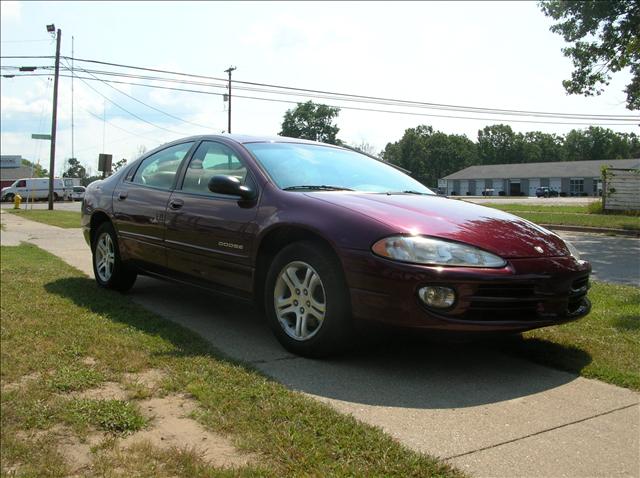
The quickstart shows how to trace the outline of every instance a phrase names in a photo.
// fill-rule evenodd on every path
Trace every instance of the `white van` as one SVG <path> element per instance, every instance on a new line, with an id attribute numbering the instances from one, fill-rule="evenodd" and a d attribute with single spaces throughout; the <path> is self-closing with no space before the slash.
<path id="1" fill-rule="evenodd" d="M 49 187 L 49 178 L 23 178 L 17 180 L 10 186 L 2 188 L 0 195 L 1 201 L 13 201 L 16 194 L 20 195 L 24 201 L 31 200 L 48 199 Z M 67 200 L 71 193 L 72 187 L 67 188 L 63 179 L 59 178 L 54 178 L 54 200 Z"/>

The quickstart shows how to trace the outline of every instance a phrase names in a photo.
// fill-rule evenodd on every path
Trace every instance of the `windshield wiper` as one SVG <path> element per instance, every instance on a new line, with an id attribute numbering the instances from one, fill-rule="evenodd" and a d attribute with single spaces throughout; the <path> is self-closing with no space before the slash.
<path id="1" fill-rule="evenodd" d="M 290 186 L 282 189 L 286 191 L 299 190 L 307 190 L 330 191 L 353 191 L 353 189 L 343 187 L 326 185 L 299 185 L 295 186 Z"/>

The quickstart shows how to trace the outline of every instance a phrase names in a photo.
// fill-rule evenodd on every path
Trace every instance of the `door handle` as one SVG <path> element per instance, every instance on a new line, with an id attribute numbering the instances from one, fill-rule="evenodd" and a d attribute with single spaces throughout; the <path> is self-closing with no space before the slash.
<path id="1" fill-rule="evenodd" d="M 173 210 L 177 210 L 181 208 L 184 204 L 184 202 L 182 200 L 178 199 L 172 199 L 169 203 L 169 207 Z"/>
<path id="2" fill-rule="evenodd" d="M 121 191 L 123 192 L 119 192 L 118 197 L 119 200 L 123 200 L 127 198 L 128 196 L 128 192 L 126 191 Z"/>

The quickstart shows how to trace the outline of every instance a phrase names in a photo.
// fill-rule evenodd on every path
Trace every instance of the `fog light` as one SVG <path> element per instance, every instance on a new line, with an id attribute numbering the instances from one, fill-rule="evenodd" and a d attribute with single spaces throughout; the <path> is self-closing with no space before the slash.
<path id="1" fill-rule="evenodd" d="M 449 308 L 455 303 L 455 291 L 449 287 L 433 286 L 427 286 L 419 289 L 418 293 L 421 300 L 428 306 L 436 308 Z"/>

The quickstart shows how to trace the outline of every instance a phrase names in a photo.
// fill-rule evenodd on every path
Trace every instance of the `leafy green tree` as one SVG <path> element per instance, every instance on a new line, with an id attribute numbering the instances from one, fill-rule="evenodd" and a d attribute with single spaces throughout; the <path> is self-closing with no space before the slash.
<path id="1" fill-rule="evenodd" d="M 69 158 L 68 163 L 68 169 L 63 172 L 63 177 L 76 178 L 84 178 L 86 175 L 86 168 L 81 164 L 77 158 Z"/>
<path id="2" fill-rule="evenodd" d="M 31 161 L 24 159 L 22 159 L 21 164 L 24 166 L 28 167 L 33 168 L 33 177 L 40 178 L 49 176 L 48 175 L 48 170 L 43 168 L 40 164 L 36 164 L 31 162 Z"/>
<path id="3" fill-rule="evenodd" d="M 621 159 L 639 157 L 640 150 L 638 136 L 633 133 L 618 133 L 606 128 L 592 126 L 584 130 L 572 130 L 566 135 L 563 147 L 566 159 L 570 161 L 610 159 Z"/>
<path id="4" fill-rule="evenodd" d="M 361 143 L 355 144 L 350 145 L 350 147 L 356 150 L 369 155 L 374 156 L 379 156 L 378 152 L 376 150 L 375 146 L 365 141 L 362 141 Z"/>
<path id="5" fill-rule="evenodd" d="M 115 163 L 113 166 L 113 172 L 114 172 L 118 171 L 121 168 L 127 165 L 127 159 L 123 158 Z"/>
<path id="6" fill-rule="evenodd" d="M 509 125 L 499 124 L 486 127 L 478 131 L 478 136 L 477 145 L 480 164 L 505 164 L 521 162 L 521 157 L 518 153 L 519 144 L 521 140 Z"/>
<path id="7" fill-rule="evenodd" d="M 332 121 L 338 116 L 340 110 L 339 108 L 318 104 L 309 101 L 305 103 L 299 103 L 294 109 L 286 111 L 282 125 L 282 131 L 278 134 L 282 136 L 312 140 L 332 144 L 341 144 L 341 141 L 336 137 L 339 129 Z"/>
<path id="8" fill-rule="evenodd" d="M 563 81 L 563 85 L 569 94 L 582 94 L 586 96 L 599 95 L 610 81 L 612 74 L 629 67 L 632 77 L 625 90 L 627 97 L 627 108 L 631 110 L 640 110 L 640 0 L 590 0 L 582 1 L 553 0 L 541 1 L 539 5 L 544 14 L 559 22 L 550 27 L 552 32 L 561 34 L 566 42 L 572 45 L 562 49 L 564 55 L 572 59 L 574 67 L 570 80 Z"/>
<path id="9" fill-rule="evenodd" d="M 563 137 L 559 135 L 544 133 L 537 131 L 523 133 L 517 133 L 515 142 L 517 149 L 515 157 L 516 162 L 529 163 L 538 162 L 561 161 L 564 159 L 563 144 Z"/>
<path id="10" fill-rule="evenodd" d="M 432 126 L 420 126 L 406 130 L 403 136 L 397 143 L 388 143 L 383 153 L 383 159 L 411 171 L 413 177 L 424 184 L 432 187 L 437 186 L 438 179 L 477 162 L 477 154 L 476 145 L 464 135 L 449 135 L 445 133 L 433 130 Z"/>
<path id="11" fill-rule="evenodd" d="M 86 176 L 80 179 L 82 180 L 80 181 L 82 186 L 87 186 L 91 183 L 95 181 L 103 179 L 101 175 L 96 175 L 94 176 Z"/>

